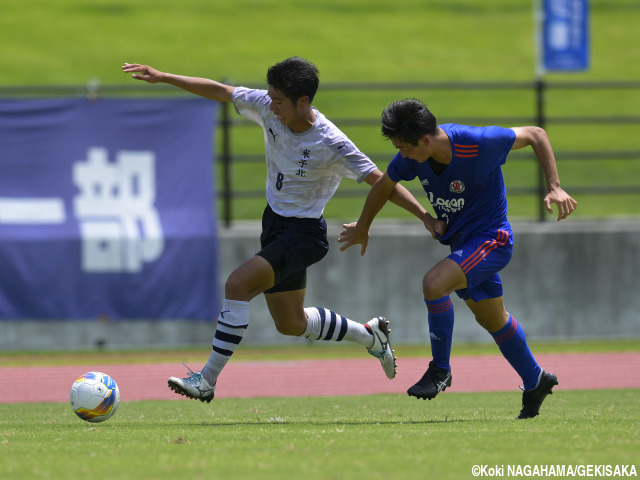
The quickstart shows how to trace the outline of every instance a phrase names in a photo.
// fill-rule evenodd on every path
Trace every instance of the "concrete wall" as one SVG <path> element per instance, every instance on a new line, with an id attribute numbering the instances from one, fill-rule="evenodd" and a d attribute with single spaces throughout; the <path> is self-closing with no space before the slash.
<path id="1" fill-rule="evenodd" d="M 617 337 L 640 337 L 640 295 L 636 281 L 636 272 L 640 266 L 640 222 L 582 222 L 570 221 L 514 225 L 515 246 L 512 261 L 502 273 L 506 306 L 524 328 L 529 340 Z M 377 315 L 387 316 L 391 322 L 393 340 L 398 343 L 427 342 L 426 308 L 423 302 L 421 287 L 422 278 L 429 268 L 448 254 L 448 249 L 436 242 L 416 223 L 391 224 L 378 221 L 372 230 L 367 254 L 362 258 L 357 247 L 341 253 L 337 241 L 341 225 L 329 225 L 331 249 L 325 260 L 309 269 L 306 306 L 324 306 L 354 320 L 364 322 Z M 214 331 L 213 322 L 201 322 L 139 320 L 115 322 L 0 321 L 0 349 L 79 349 L 102 345 L 110 347 L 158 347 L 172 345 L 210 345 Z M 220 232 L 221 289 L 229 273 L 258 250 L 259 225 L 250 222 Z M 270 317 L 263 297 L 259 296 L 251 302 L 251 323 L 243 344 L 299 344 L 308 340 L 283 336 L 277 333 Z M 454 342 L 490 341 L 488 334 L 477 324 L 462 301 L 453 295 L 456 318 Z"/>

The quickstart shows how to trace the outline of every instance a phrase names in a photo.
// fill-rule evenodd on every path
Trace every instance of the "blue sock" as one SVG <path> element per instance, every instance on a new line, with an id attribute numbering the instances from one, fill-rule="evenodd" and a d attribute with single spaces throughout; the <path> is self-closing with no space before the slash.
<path id="1" fill-rule="evenodd" d="M 537 363 L 528 347 L 525 335 L 522 329 L 513 317 L 509 314 L 509 319 L 504 327 L 497 331 L 491 333 L 494 339 L 503 355 L 520 376 L 523 382 L 523 386 L 525 390 L 530 390 L 536 387 L 541 372 L 541 368 Z"/>
<path id="2" fill-rule="evenodd" d="M 450 370 L 450 359 L 454 322 L 454 312 L 452 303 L 450 297 L 446 296 L 439 299 L 431 300 L 425 300 L 428 310 L 428 319 L 431 347 L 433 358 L 435 365 L 446 370 Z"/>

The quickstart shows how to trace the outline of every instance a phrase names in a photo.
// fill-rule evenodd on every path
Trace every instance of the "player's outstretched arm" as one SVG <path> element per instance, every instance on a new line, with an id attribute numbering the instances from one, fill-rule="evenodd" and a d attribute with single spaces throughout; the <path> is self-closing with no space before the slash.
<path id="1" fill-rule="evenodd" d="M 125 63 L 121 68 L 126 73 L 132 73 L 132 78 L 150 83 L 164 83 L 172 85 L 194 94 L 217 101 L 226 102 L 231 101 L 231 96 L 235 87 L 227 85 L 205 78 L 176 75 L 160 71 L 147 65 Z"/>
<path id="2" fill-rule="evenodd" d="M 544 199 L 545 208 L 549 213 L 553 213 L 552 204 L 556 204 L 558 209 L 558 221 L 565 219 L 574 211 L 578 203 L 561 188 L 554 154 L 548 137 L 545 131 L 541 128 L 533 126 L 515 127 L 511 129 L 516 133 L 516 139 L 511 149 L 519 149 L 530 145 L 533 149 L 542 167 L 546 182 L 548 192 Z"/>
<path id="3" fill-rule="evenodd" d="M 425 218 L 428 214 L 426 210 L 410 192 L 403 185 L 396 183 L 388 199 L 390 201 L 396 205 L 406 210 L 424 222 Z M 383 176 L 382 172 L 377 171 L 379 175 L 374 180 L 376 181 Z M 374 182 L 370 183 L 373 185 Z"/>
<path id="4" fill-rule="evenodd" d="M 344 224 L 344 229 L 337 241 L 344 244 L 339 248 L 342 252 L 353 245 L 361 244 L 361 255 L 365 254 L 368 243 L 369 235 L 369 229 L 375 217 L 390 198 L 397 183 L 390 179 L 386 172 L 380 176 L 381 172 L 377 171 L 364 178 L 368 183 L 374 181 L 371 189 L 368 194 L 360 217 L 356 223 Z"/>

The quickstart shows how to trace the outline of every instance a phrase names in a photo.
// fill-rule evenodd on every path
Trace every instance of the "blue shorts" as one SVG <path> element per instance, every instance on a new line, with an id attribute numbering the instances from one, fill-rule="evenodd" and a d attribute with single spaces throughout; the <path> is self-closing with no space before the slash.
<path id="1" fill-rule="evenodd" d="M 466 237 L 463 242 L 451 245 L 451 254 L 447 257 L 456 262 L 462 269 L 467 279 L 468 288 L 456 290 L 456 294 L 464 300 L 470 299 L 476 302 L 485 299 L 502 297 L 503 293 L 502 283 L 498 274 L 509 262 L 512 256 L 513 244 L 513 239 L 507 230 L 498 230 L 491 234 Z"/>
<path id="2" fill-rule="evenodd" d="M 256 254 L 266 259 L 273 268 L 275 276 L 275 285 L 263 293 L 272 293 L 304 289 L 306 285 L 306 268 L 321 260 L 327 253 L 329 249 L 326 223 L 323 217 L 317 219 L 309 218 L 284 217 L 277 214 L 267 204 L 262 219 L 262 233 L 260 238 L 262 250 Z"/>

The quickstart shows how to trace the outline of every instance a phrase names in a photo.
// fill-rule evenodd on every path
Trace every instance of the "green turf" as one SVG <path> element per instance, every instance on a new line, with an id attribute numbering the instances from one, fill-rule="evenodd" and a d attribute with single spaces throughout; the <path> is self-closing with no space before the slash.
<path id="1" fill-rule="evenodd" d="M 640 390 L 558 391 L 544 403 L 541 416 L 525 421 L 513 419 L 519 411 L 520 393 L 444 393 L 432 402 L 417 401 L 406 396 L 384 395 L 357 397 L 244 399 L 217 399 L 208 406 L 192 401 L 161 401 L 123 402 L 115 416 L 103 424 L 91 425 L 76 418 L 67 404 L 0 404 L 0 470 L 5 480 L 114 478 L 119 479 L 274 479 L 470 479 L 474 465 L 527 467 L 557 465 L 631 465 L 638 471 L 638 409 Z"/>
<path id="2" fill-rule="evenodd" d="M 470 478 L 473 465 L 532 467 L 538 465 L 626 465 L 637 464 L 639 390 L 558 391 L 545 402 L 542 415 L 534 420 L 516 421 L 520 398 L 518 391 L 503 393 L 445 393 L 430 403 L 396 395 L 313 398 L 216 399 L 210 406 L 187 400 L 166 401 L 122 402 L 116 416 L 102 424 L 87 424 L 77 418 L 66 404 L 0 404 L 0 470 L 3 480 L 47 478 L 84 479 L 92 475 L 107 475 L 112 478 L 141 480 L 162 478 L 185 479 L 231 478 L 236 479 L 378 479 Z M 205 348 L 153 351 L 51 352 L 0 352 L 0 366 L 32 365 L 64 365 L 90 362 L 123 363 L 202 361 Z M 315 348 L 315 344 L 296 348 L 261 348 L 240 346 L 237 360 L 281 360 L 362 356 L 360 349 L 329 345 Z M 639 340 L 607 340 L 531 343 L 535 353 L 640 351 Z M 453 355 L 497 354 L 495 345 L 484 344 L 454 345 Z M 402 357 L 428 354 L 426 346 L 400 345 L 395 350 Z"/>

